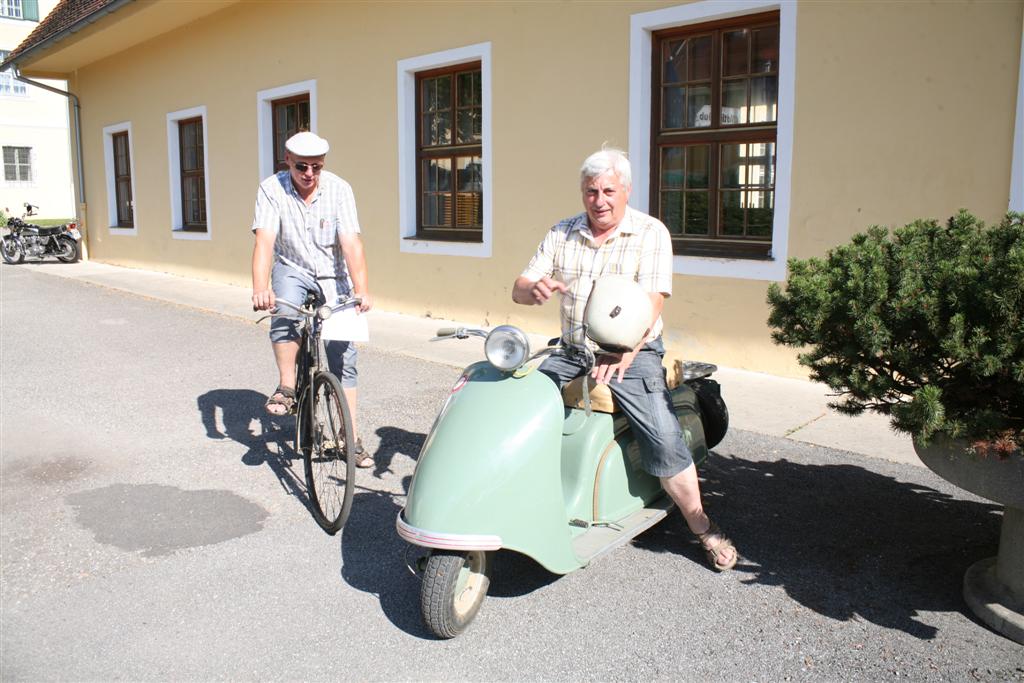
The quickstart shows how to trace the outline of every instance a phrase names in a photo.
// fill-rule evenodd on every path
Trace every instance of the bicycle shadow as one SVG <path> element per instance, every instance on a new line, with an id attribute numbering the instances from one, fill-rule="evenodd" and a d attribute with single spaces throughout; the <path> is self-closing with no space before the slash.
<path id="1" fill-rule="evenodd" d="M 286 493 L 296 497 L 308 508 L 309 502 L 301 469 L 301 458 L 294 450 L 294 420 L 290 417 L 275 418 L 264 413 L 264 404 L 268 397 L 264 394 L 249 389 L 214 389 L 197 397 L 197 405 L 208 439 L 231 439 L 247 449 L 240 459 L 243 464 L 254 467 L 265 465 L 269 467 Z"/>
<path id="2" fill-rule="evenodd" d="M 806 464 L 787 460 L 755 461 L 725 451 L 712 452 L 702 471 L 702 490 L 710 514 L 736 544 L 741 557 L 735 571 L 744 576 L 743 583 L 782 587 L 795 602 L 838 622 L 859 619 L 927 641 L 935 637 L 938 629 L 915 619 L 924 612 L 958 612 L 973 619 L 961 597 L 962 575 L 974 561 L 995 554 L 999 539 L 1000 506 L 956 498 L 925 484 L 901 480 L 851 464 Z M 682 554 L 706 567 L 704 552 L 690 534 L 680 514 L 671 522 L 658 526 L 634 540 L 635 545 L 652 551 Z M 922 469 L 920 478 L 928 480 L 931 473 Z"/>
<path id="3" fill-rule="evenodd" d="M 406 565 L 406 554 L 411 561 L 417 550 L 403 541 L 395 530 L 395 520 L 402 507 L 398 500 L 404 496 L 358 486 L 353 502 L 350 515 L 342 531 L 340 544 L 341 578 L 351 587 L 377 597 L 384 615 L 393 625 L 409 635 L 424 639 L 433 638 L 422 622 L 419 611 L 419 580 L 411 574 Z M 403 489 L 407 491 L 411 476 L 403 479 Z"/>

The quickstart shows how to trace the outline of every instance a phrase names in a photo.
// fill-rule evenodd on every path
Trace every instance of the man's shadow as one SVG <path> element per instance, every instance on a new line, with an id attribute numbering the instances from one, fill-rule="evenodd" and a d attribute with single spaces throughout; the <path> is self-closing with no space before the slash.
<path id="1" fill-rule="evenodd" d="M 308 507 L 308 497 L 300 465 L 297 470 L 294 463 L 300 463 L 301 458 L 294 450 L 294 416 L 271 417 L 265 413 L 264 406 L 267 396 L 256 391 L 244 389 L 215 389 L 197 397 L 197 405 L 208 439 L 230 439 L 248 448 L 240 460 L 248 466 L 266 465 L 271 469 L 286 492 L 298 498 Z"/>
<path id="2" fill-rule="evenodd" d="M 385 426 L 378 428 L 375 432 L 379 440 L 377 447 L 373 454 L 374 464 L 372 472 L 377 477 L 390 470 L 391 464 L 394 457 L 399 454 L 416 461 L 427 435 L 421 433 L 413 432 L 395 427 Z"/>
<path id="3" fill-rule="evenodd" d="M 1000 526 L 999 506 L 957 498 L 928 486 L 894 479 L 853 464 L 806 464 L 787 461 L 750 461 L 718 447 L 701 470 L 704 499 L 709 514 L 734 541 L 742 557 L 735 570 L 748 583 L 782 587 L 792 599 L 826 617 L 842 621 L 858 618 L 926 640 L 935 637 L 936 629 L 915 619 L 922 611 L 959 612 L 971 618 L 961 596 L 962 576 L 971 563 L 996 553 Z M 635 545 L 657 552 L 680 552 L 703 564 L 706 557 L 678 514 L 673 519 L 636 538 Z"/>

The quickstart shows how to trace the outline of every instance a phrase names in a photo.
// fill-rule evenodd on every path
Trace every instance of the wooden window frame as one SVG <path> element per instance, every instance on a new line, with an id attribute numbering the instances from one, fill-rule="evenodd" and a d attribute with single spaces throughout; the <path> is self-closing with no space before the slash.
<path id="1" fill-rule="evenodd" d="M 133 229 L 134 227 L 134 203 L 132 193 L 131 158 L 130 141 L 128 131 L 124 130 L 110 134 L 112 147 L 116 222 L 116 227 Z M 124 145 L 124 166 L 119 162 L 118 145 L 122 140 Z M 126 207 L 127 215 L 122 211 L 122 207 Z M 122 193 L 122 186 L 126 189 Z"/>
<path id="2" fill-rule="evenodd" d="M 287 169 L 284 157 L 284 144 L 286 140 L 297 132 L 310 130 L 311 120 L 311 98 L 309 92 L 270 101 L 271 113 L 271 137 L 273 168 L 274 173 Z M 300 120 L 298 127 L 294 130 L 289 129 L 279 136 L 278 130 L 279 116 L 278 108 L 294 104 L 298 104 L 306 103 L 306 120 L 304 126 Z M 297 119 L 300 118 L 297 108 Z"/>
<path id="3" fill-rule="evenodd" d="M 719 199 L 722 191 L 720 162 L 722 144 L 770 143 L 777 150 L 778 115 L 771 123 L 746 123 L 724 126 L 720 125 L 724 76 L 722 72 L 722 33 L 741 28 L 754 30 L 774 26 L 781 30 L 780 11 L 774 10 L 657 31 L 652 34 L 651 104 L 650 213 L 661 218 L 662 150 L 668 147 L 684 147 L 701 144 L 709 146 L 708 210 L 709 220 L 709 233 L 705 238 L 672 233 L 673 250 L 676 255 L 757 259 L 770 259 L 772 255 L 772 236 L 725 235 L 722 231 L 722 210 Z M 666 40 L 711 35 L 711 94 L 710 125 L 706 128 L 662 130 L 662 47 Z M 773 157 L 771 186 L 764 189 L 771 194 L 774 216 L 775 204 L 775 161 Z M 772 69 L 763 73 L 778 77 L 779 69 L 777 61 Z"/>
<path id="4" fill-rule="evenodd" d="M 181 208 L 182 230 L 192 232 L 206 232 L 208 227 L 208 221 L 206 213 L 205 181 L 205 141 L 203 137 L 203 117 L 200 116 L 177 120 L 180 170 Z M 185 146 L 183 130 L 187 126 L 196 126 L 197 132 L 197 151 L 201 150 L 202 154 L 197 165 L 197 169 L 187 170 L 185 160 Z M 201 206 L 201 220 L 190 222 L 187 208 L 186 179 L 198 178 L 199 198 Z"/>
<path id="5" fill-rule="evenodd" d="M 480 191 L 461 194 L 477 197 L 475 214 L 479 217 L 479 224 L 472 227 L 457 227 L 458 216 L 469 196 L 460 197 L 460 193 L 456 186 L 458 158 L 475 157 L 481 159 L 481 174 L 482 166 L 484 139 L 471 143 L 460 143 L 456 140 L 458 103 L 458 75 L 469 72 L 477 72 L 483 79 L 482 60 L 469 62 L 417 72 L 415 81 L 416 169 L 416 233 L 414 239 L 456 242 L 483 243 L 483 179 L 480 177 Z M 421 90 L 423 82 L 444 75 L 452 75 L 450 101 L 452 140 L 448 145 L 425 146 L 423 136 L 423 95 Z M 446 227 L 423 226 L 423 204 L 426 171 L 425 162 L 429 160 L 448 160 L 451 165 L 451 205 L 451 221 Z M 483 101 L 480 106 L 482 116 Z"/>

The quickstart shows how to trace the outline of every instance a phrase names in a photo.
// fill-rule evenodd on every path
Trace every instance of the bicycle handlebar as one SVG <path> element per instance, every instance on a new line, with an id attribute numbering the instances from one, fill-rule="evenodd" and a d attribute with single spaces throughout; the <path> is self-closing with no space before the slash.
<path id="1" fill-rule="evenodd" d="M 294 317 L 295 314 L 308 318 L 318 316 L 322 319 L 326 319 L 329 315 L 351 306 L 360 304 L 362 301 L 361 297 L 349 297 L 340 299 L 334 304 L 329 306 L 325 304 L 314 307 L 299 306 L 283 299 L 276 300 L 274 308 L 268 310 L 268 314 L 260 318 L 257 322 L 264 320 L 269 317 Z M 294 314 L 283 314 L 279 312 L 281 305 L 292 310 Z M 330 309 L 330 314 L 322 315 L 320 310 L 326 307 Z M 254 307 L 254 311 L 258 310 Z"/>

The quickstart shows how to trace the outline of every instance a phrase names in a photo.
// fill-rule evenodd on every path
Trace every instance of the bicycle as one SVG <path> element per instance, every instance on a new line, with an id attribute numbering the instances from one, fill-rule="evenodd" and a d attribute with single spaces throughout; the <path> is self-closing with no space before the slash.
<path id="1" fill-rule="evenodd" d="M 355 459 L 346 457 L 348 453 L 354 453 L 356 444 L 350 413 L 340 382 L 329 370 L 322 368 L 320 335 L 323 322 L 334 313 L 349 306 L 358 305 L 361 300 L 356 297 L 343 298 L 333 305 L 318 305 L 319 298 L 311 292 L 303 305 L 297 307 L 289 302 L 279 299 L 267 318 L 276 316 L 294 318 L 296 314 L 302 318 L 300 346 L 296 366 L 296 422 L 295 451 L 302 454 L 307 488 L 312 515 L 321 528 L 332 536 L 342 528 L 350 512 L 354 493 Z M 278 306 L 289 307 L 295 314 L 278 314 Z"/>

